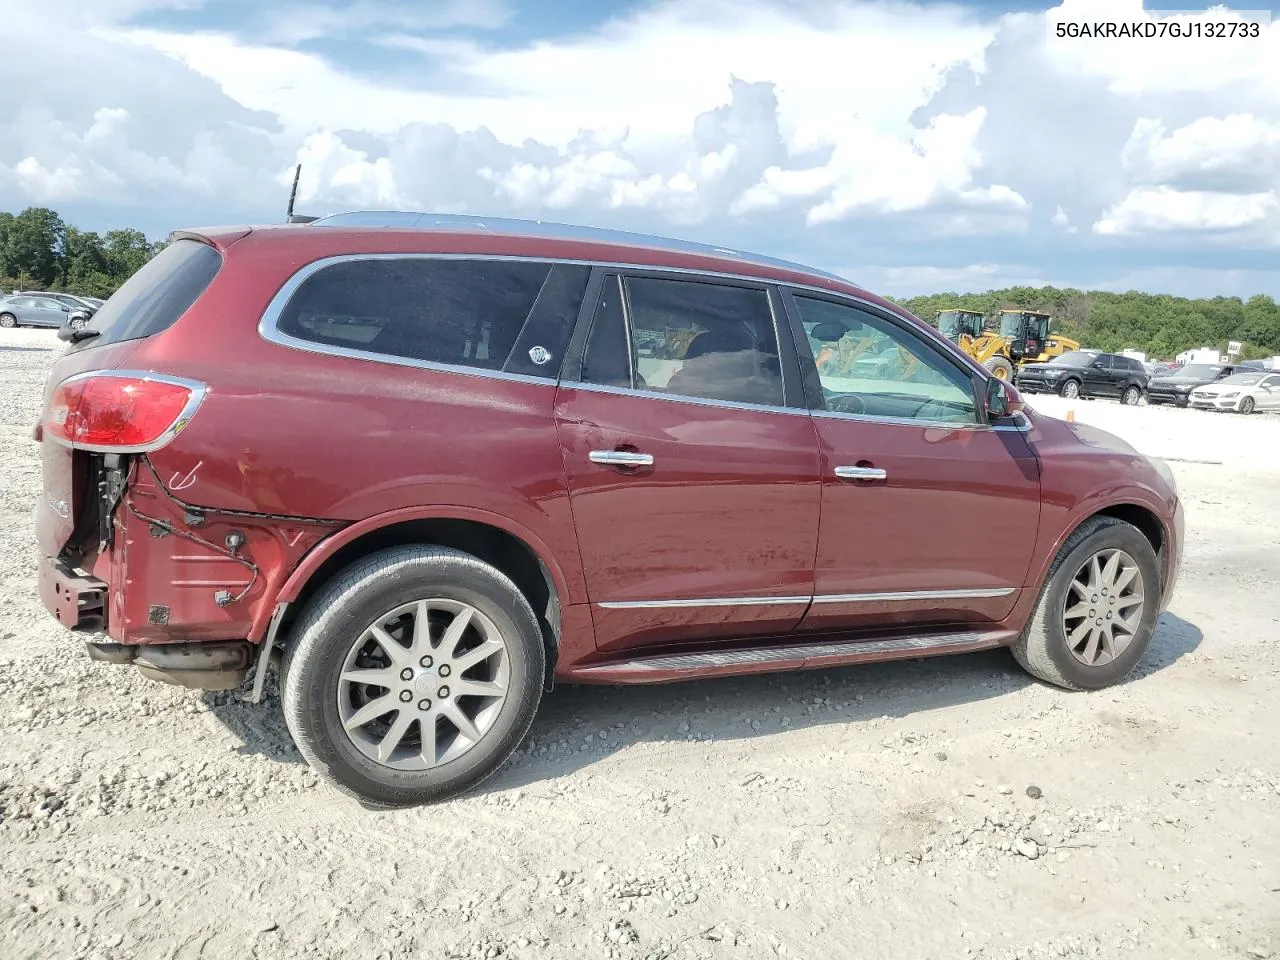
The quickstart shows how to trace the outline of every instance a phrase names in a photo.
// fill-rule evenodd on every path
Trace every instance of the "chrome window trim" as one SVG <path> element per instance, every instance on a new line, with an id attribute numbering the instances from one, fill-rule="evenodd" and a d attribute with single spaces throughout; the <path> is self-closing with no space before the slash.
<path id="1" fill-rule="evenodd" d="M 131 454 L 154 452 L 166 446 L 190 421 L 211 389 L 207 384 L 193 379 L 147 371 L 124 369 L 90 370 L 65 378 L 55 386 L 54 391 L 67 384 L 89 379 L 108 377 L 164 383 L 184 387 L 192 393 L 171 426 L 151 443 L 136 445 L 110 445 L 88 444 L 65 440 L 47 431 L 45 435 L 59 445 L 78 450 L 98 453 Z"/>
<path id="2" fill-rule="evenodd" d="M 622 396 L 664 400 L 679 403 L 727 409 L 735 409 L 753 412 L 774 413 L 795 416 L 808 416 L 810 411 L 802 407 L 779 407 L 734 401 L 715 400 L 678 394 L 670 394 L 654 389 L 620 387 L 576 381 L 562 381 L 559 385 L 563 388 Z"/>
<path id="3" fill-rule="evenodd" d="M 335 264 L 368 260 L 463 260 L 581 265 L 616 272 L 626 271 L 651 272 L 731 281 L 825 294 L 882 311 L 879 304 L 847 292 L 816 285 L 705 269 L 563 257 L 492 254 L 402 252 L 345 254 L 321 258 L 304 265 L 292 274 L 269 301 L 258 324 L 259 335 L 269 343 L 318 355 L 342 357 L 424 370 L 544 386 L 560 385 L 588 391 L 632 395 L 731 409 L 815 416 L 936 429 L 969 429 L 1026 432 L 1032 427 L 1024 417 L 1019 424 L 963 424 L 810 410 L 806 407 L 779 407 L 668 394 L 648 390 L 619 388 L 571 381 L 558 381 L 554 375 L 540 377 L 455 364 L 418 360 L 304 340 L 280 332 L 278 322 L 289 301 L 305 281 L 319 271 Z M 775 335 L 782 337 L 775 316 Z"/>
<path id="4" fill-rule="evenodd" d="M 649 609 L 785 605 L 870 602 L 907 602 L 925 600 L 964 599 L 994 599 L 1008 596 L 1017 591 L 1016 587 L 1001 588 L 980 588 L 925 591 L 879 592 L 827 595 L 729 598 L 704 598 L 669 600 L 600 602 L 595 605 L 602 609 Z"/>

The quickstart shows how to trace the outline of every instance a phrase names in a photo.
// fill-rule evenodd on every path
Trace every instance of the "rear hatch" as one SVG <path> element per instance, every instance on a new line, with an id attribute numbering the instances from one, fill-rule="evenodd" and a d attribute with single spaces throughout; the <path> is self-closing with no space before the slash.
<path id="1" fill-rule="evenodd" d="M 167 331 L 205 291 L 222 265 L 222 256 L 213 245 L 188 235 L 173 241 L 128 280 L 94 315 L 85 331 L 88 336 L 72 344 L 55 363 L 45 384 L 41 421 L 36 434 L 42 444 L 43 493 L 37 509 L 37 538 L 44 557 L 67 555 L 73 564 L 88 568 L 99 544 L 106 538 L 106 521 L 122 478 L 110 474 L 120 471 L 122 456 L 76 449 L 53 436 L 51 402 L 58 387 L 71 377 L 96 371 L 128 369 L 129 359 L 144 340 Z"/>

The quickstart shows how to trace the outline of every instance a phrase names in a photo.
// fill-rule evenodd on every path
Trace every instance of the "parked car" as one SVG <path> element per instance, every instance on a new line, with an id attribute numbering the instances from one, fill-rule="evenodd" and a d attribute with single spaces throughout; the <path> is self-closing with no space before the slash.
<path id="1" fill-rule="evenodd" d="M 718 248 L 540 223 L 397 214 L 330 217 L 313 225 L 185 231 L 132 277 L 54 362 L 40 424 L 44 491 L 38 499 L 39 585 L 44 604 L 67 627 L 90 631 L 89 655 L 172 683 L 208 689 L 236 688 L 257 664 L 248 700 L 259 700 L 268 663 L 281 650 L 282 707 L 293 738 L 320 775 L 375 806 L 449 797 L 491 774 L 520 743 L 551 683 L 649 683 L 1008 648 L 1027 671 L 1051 684 L 1091 690 L 1117 683 L 1141 660 L 1176 582 L 1183 545 L 1183 512 L 1170 469 L 1104 432 L 1024 410 L 1019 395 L 910 313 L 830 273 Z"/>
<path id="2" fill-rule="evenodd" d="M 37 297 L 55 300 L 68 306 L 74 311 L 84 312 L 90 317 L 97 311 L 98 307 L 87 299 L 70 294 L 38 291 L 21 291 L 18 295 Z"/>
<path id="3" fill-rule="evenodd" d="M 1194 363 L 1185 365 L 1170 375 L 1152 378 L 1147 388 L 1147 398 L 1149 404 L 1160 404 L 1171 403 L 1184 407 L 1188 405 L 1190 392 L 1195 389 L 1218 381 L 1233 374 L 1237 368 L 1232 364 L 1214 363 L 1216 364 Z"/>
<path id="4" fill-rule="evenodd" d="M 1072 351 L 1045 363 L 1023 365 L 1014 381 L 1019 389 L 1028 392 L 1054 392 L 1068 398 L 1085 397 L 1103 397 L 1118 398 L 1122 404 L 1135 404 L 1139 402 L 1148 383 L 1148 375 L 1139 360 L 1122 355 L 1082 351 Z"/>
<path id="5" fill-rule="evenodd" d="M 1280 374 L 1252 371 L 1235 373 L 1210 385 L 1196 388 L 1189 395 L 1189 403 L 1191 407 L 1234 411 L 1243 414 L 1250 414 L 1257 410 L 1280 410 Z"/>
<path id="6" fill-rule="evenodd" d="M 21 326 L 50 327 L 58 328 L 65 324 L 78 330 L 89 322 L 90 315 L 86 309 L 76 309 L 58 300 L 46 297 L 19 295 L 0 300 L 0 327 L 11 328 Z"/>

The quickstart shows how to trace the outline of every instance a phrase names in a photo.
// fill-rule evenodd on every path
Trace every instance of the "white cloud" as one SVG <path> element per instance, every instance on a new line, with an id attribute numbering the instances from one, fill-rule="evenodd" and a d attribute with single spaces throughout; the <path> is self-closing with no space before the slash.
<path id="1" fill-rule="evenodd" d="M 873 260 L 886 283 L 944 283 L 955 269 L 962 280 L 1014 258 L 1025 265 L 998 270 L 997 278 L 1034 279 L 1071 256 L 1121 270 L 1115 238 L 1128 237 L 1126 251 L 1234 245 L 1241 259 L 1260 264 L 1280 240 L 1276 199 L 1280 162 L 1280 26 L 1246 42 L 1053 39 L 1058 20 L 1131 20 L 1146 17 L 1138 0 L 1069 0 L 1045 13 L 997 14 L 956 5 L 874 0 L 653 0 L 612 21 L 568 35 L 515 45 L 507 0 L 446 0 L 436 3 L 308 0 L 291 7 L 251 4 L 232 34 L 140 28 L 129 18 L 147 8 L 199 6 L 203 0 L 102 0 L 76 18 L 73 0 L 18 5 L 0 0 L 11 44 L 0 64 L 0 208 L 55 201 L 74 222 L 77 207 L 160 231 L 197 220 L 279 219 L 294 161 L 304 163 L 298 210 L 309 213 L 373 206 L 547 217 L 692 236 L 826 265 Z M 64 55 L 60 71 L 43 71 L 40 51 L 53 42 Z M 389 65 L 359 67 L 372 42 L 387 48 Z M 504 33 L 478 41 L 473 31 L 506 25 Z M 417 54 L 422 67 L 406 81 L 405 60 Z M 360 45 L 305 43 L 356 37 Z"/>
<path id="2" fill-rule="evenodd" d="M 1179 191 L 1166 186 L 1138 188 L 1129 193 L 1121 202 L 1106 210 L 1092 228 L 1096 234 L 1108 236 L 1175 230 L 1210 231 L 1234 230 L 1274 221 L 1280 209 L 1280 198 L 1275 191 L 1251 194 L 1233 194 L 1202 191 Z"/>

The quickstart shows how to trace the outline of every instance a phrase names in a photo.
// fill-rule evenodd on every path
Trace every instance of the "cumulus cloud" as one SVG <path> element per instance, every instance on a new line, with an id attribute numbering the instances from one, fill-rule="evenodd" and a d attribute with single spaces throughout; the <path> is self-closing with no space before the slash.
<path id="1" fill-rule="evenodd" d="M 546 217 L 694 236 L 875 276 L 897 286 L 985 276 L 1021 278 L 1087 274 L 1086 261 L 1116 269 L 1120 237 L 1183 261 L 1208 240 L 1235 248 L 1242 269 L 1269 267 L 1280 236 L 1275 205 L 1280 159 L 1280 27 L 1244 44 L 1173 42 L 1057 39 L 1058 21 L 1146 18 L 1139 0 L 1068 0 L 1047 12 L 998 14 L 943 4 L 924 8 L 899 0 L 656 0 L 570 35 L 516 43 L 521 23 L 505 0 L 430 3 L 307 0 L 291 7 L 237 2 L 234 28 L 202 28 L 200 0 L 106 0 L 72 21 L 67 0 L 21 5 L 8 21 L 14 54 L 0 61 L 0 208 L 41 201 L 162 231 L 189 222 L 279 219 L 294 162 L 304 163 L 298 209 L 312 214 L 356 207 L 393 207 Z M 35 87 L 19 83 L 55 34 L 67 66 Z M 380 51 L 400 66 L 394 76 L 369 61 Z"/>

